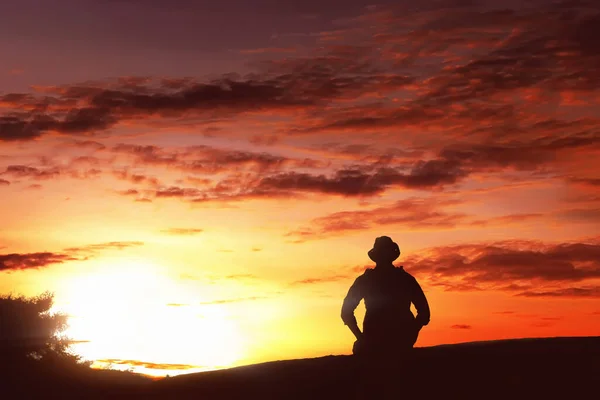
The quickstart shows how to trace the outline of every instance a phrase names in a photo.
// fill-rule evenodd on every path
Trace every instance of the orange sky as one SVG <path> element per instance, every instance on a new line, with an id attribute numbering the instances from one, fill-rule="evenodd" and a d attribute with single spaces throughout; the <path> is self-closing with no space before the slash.
<path id="1" fill-rule="evenodd" d="M 353 280 L 370 264 L 367 254 L 376 236 L 390 235 L 403 252 L 397 263 L 420 280 L 432 308 L 431 322 L 420 335 L 418 346 L 500 338 L 600 335 L 600 169 L 594 161 L 600 154 L 600 55 L 597 39 L 600 11 L 596 3 L 569 8 L 540 1 L 532 8 L 452 3 L 417 9 L 405 5 L 370 7 L 355 0 L 352 16 L 315 4 L 314 14 L 284 15 L 310 22 L 285 32 L 279 24 L 284 12 L 265 8 L 265 23 L 278 32 L 270 36 L 260 31 L 223 37 L 219 55 L 236 74 L 223 74 L 216 64 L 204 63 L 194 76 L 186 63 L 194 50 L 201 60 L 218 54 L 204 48 L 155 48 L 144 41 L 120 71 L 102 64 L 75 69 L 95 49 L 118 64 L 126 44 L 106 48 L 103 36 L 74 24 L 72 35 L 86 39 L 92 45 L 72 52 L 42 71 L 40 62 L 17 54 L 0 66 L 0 293 L 38 294 L 48 289 L 55 293 L 56 309 L 71 314 L 70 337 L 81 342 L 73 348 L 100 367 L 109 365 L 161 376 L 272 360 L 349 353 L 354 339 L 340 319 L 341 302 Z M 172 12 L 139 4 L 139 29 L 151 35 L 150 19 L 163 14 L 174 27 L 185 12 L 176 5 Z M 20 51 L 33 57 L 42 52 L 39 41 L 22 41 L 16 29 L 0 45 L 5 51 L 21 43 Z M 60 52 L 69 39 L 50 35 L 50 27 L 35 25 L 46 51 Z M 80 10 L 71 10 L 71 18 L 94 18 Z M 170 64 L 160 65 L 161 53 Z"/>

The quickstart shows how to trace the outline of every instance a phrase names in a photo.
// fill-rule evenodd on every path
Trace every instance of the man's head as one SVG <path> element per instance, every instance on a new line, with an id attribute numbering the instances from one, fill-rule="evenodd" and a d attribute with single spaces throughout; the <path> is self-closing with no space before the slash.
<path id="1" fill-rule="evenodd" d="M 400 255 L 400 251 L 399 247 L 390 237 L 386 236 L 380 236 L 375 239 L 374 246 L 368 253 L 369 258 L 375 262 L 381 264 L 390 263 L 397 259 Z"/>

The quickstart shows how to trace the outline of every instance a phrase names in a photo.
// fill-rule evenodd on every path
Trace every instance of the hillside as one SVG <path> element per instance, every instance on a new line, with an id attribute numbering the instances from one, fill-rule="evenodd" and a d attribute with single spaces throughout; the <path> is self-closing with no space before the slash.
<path id="1" fill-rule="evenodd" d="M 574 338 L 524 339 L 446 345 L 415 349 L 411 368 L 402 370 L 399 362 L 394 373 L 394 389 L 411 398 L 506 398 L 577 398 L 596 393 L 600 371 L 600 337 L 579 337 Z M 33 376 L 13 376 L 2 385 L 5 390 L 11 387 L 12 394 L 24 398 L 70 398 L 219 399 L 300 399 L 375 398 L 367 381 L 369 372 L 375 369 L 361 365 L 351 356 L 329 356 L 320 358 L 272 362 L 224 370 L 177 376 L 156 381 L 113 371 L 93 371 L 68 374 L 56 372 L 39 376 L 40 372 L 30 372 Z"/>

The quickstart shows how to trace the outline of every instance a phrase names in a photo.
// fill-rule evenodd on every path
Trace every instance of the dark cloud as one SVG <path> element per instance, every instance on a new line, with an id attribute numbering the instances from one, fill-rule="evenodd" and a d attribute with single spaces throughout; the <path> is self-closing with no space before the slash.
<path id="1" fill-rule="evenodd" d="M 466 223 L 467 225 L 474 226 L 482 227 L 489 226 L 506 226 L 513 223 L 520 223 L 525 222 L 530 220 L 541 219 L 545 217 L 545 215 L 540 213 L 524 213 L 522 214 L 514 214 L 495 217 L 484 219 L 477 219 Z"/>
<path id="2" fill-rule="evenodd" d="M 382 183 L 370 181 L 371 176 L 359 170 L 341 170 L 336 172 L 334 176 L 330 177 L 323 175 L 313 175 L 305 173 L 288 172 L 264 178 L 261 181 L 260 186 L 268 189 L 298 191 L 316 192 L 330 194 L 359 195 L 359 194 L 370 195 L 382 192 L 386 185 Z"/>
<path id="3" fill-rule="evenodd" d="M 567 180 L 570 182 L 586 185 L 588 185 L 594 187 L 600 186 L 600 178 L 571 178 Z"/>
<path id="4" fill-rule="evenodd" d="M 73 252 L 96 252 L 110 250 L 122 250 L 127 248 L 134 247 L 143 246 L 145 242 L 135 241 L 124 241 L 120 242 L 114 241 L 116 242 L 108 242 L 104 243 L 92 244 L 83 246 L 68 248 L 64 251 Z"/>
<path id="5" fill-rule="evenodd" d="M 293 160 L 280 156 L 263 152 L 255 152 L 235 150 L 216 148 L 208 146 L 196 146 L 187 149 L 186 153 L 183 155 L 188 161 L 180 165 L 180 168 L 200 172 L 204 171 L 209 172 L 217 172 L 225 170 L 230 170 L 239 167 L 249 168 L 254 167 L 260 171 L 278 169 L 283 166 L 292 162 L 298 163 L 298 161 Z"/>
<path id="6" fill-rule="evenodd" d="M 152 192 L 156 198 L 180 198 L 191 201 L 200 202 L 216 200 L 233 201 L 255 198 L 270 198 L 293 197 L 297 195 L 295 190 L 278 189 L 269 184 L 269 180 L 278 175 L 283 168 L 296 169 L 311 169 L 324 167 L 323 162 L 307 158 L 294 159 L 273 154 L 223 149 L 206 146 L 196 146 L 170 151 L 154 146 L 142 146 L 121 144 L 113 148 L 115 152 L 128 154 L 134 157 L 135 163 L 150 165 L 159 165 L 188 172 L 192 174 L 205 174 L 201 178 L 193 175 L 184 179 L 194 187 L 182 187 L 177 185 L 161 186 L 157 180 L 152 180 L 144 175 L 131 174 L 127 171 L 115 171 L 114 174 L 120 179 L 128 180 L 134 183 L 149 182 L 158 187 Z M 206 174 L 211 174 L 215 178 L 207 178 Z"/>
<path id="7" fill-rule="evenodd" d="M 150 145 L 140 146 L 142 145 L 122 144 L 118 144 L 112 148 L 112 151 L 116 153 L 122 153 L 135 156 L 138 162 L 150 165 L 169 165 L 177 162 L 177 155 L 168 153 L 164 150 L 157 146 Z"/>
<path id="8" fill-rule="evenodd" d="M 97 252 L 113 249 L 121 249 L 143 245 L 143 242 L 106 242 L 108 243 L 94 244 L 85 246 L 68 248 L 60 252 L 16 253 L 0 255 L 0 271 L 11 271 L 43 268 L 70 261 L 79 261 L 87 259 L 92 255 Z"/>
<path id="9" fill-rule="evenodd" d="M 70 163 L 72 165 L 82 165 L 80 164 L 87 165 L 98 165 L 100 164 L 104 161 L 94 156 L 77 156 L 72 159 Z"/>
<path id="10" fill-rule="evenodd" d="M 600 286 L 596 286 L 592 287 L 572 287 L 568 288 L 545 291 L 528 291 L 518 294 L 519 296 L 530 297 L 551 297 L 574 298 L 600 298 Z"/>
<path id="11" fill-rule="evenodd" d="M 105 107 L 98 107 L 94 105 L 93 107 L 86 107 L 77 109 L 73 109 L 69 111 L 62 121 L 55 121 L 53 126 L 50 128 L 62 133 L 69 134 L 93 133 L 97 131 L 105 130 L 113 126 L 118 121 L 117 117 L 112 114 L 112 110 Z"/>
<path id="12" fill-rule="evenodd" d="M 600 207 L 596 206 L 588 208 L 568 209 L 555 212 L 555 217 L 561 220 L 572 222 L 596 223 L 600 222 Z"/>
<path id="13" fill-rule="evenodd" d="M 137 196 L 141 193 L 136 189 L 129 189 L 122 191 L 118 191 L 119 194 L 123 196 Z"/>
<path id="14" fill-rule="evenodd" d="M 138 174 L 132 173 L 127 170 L 116 170 L 118 171 L 113 171 L 113 175 L 118 179 L 127 181 L 134 184 L 145 184 L 151 186 L 157 186 L 161 183 L 159 181 L 156 177 L 146 176 L 148 175 Z"/>
<path id="15" fill-rule="evenodd" d="M 460 128 L 472 133 L 502 129 L 519 133 L 526 118 L 519 112 L 524 104 L 522 91 L 531 89 L 561 96 L 567 92 L 590 93 L 600 88 L 598 45 L 592 38 L 597 37 L 600 14 L 597 5 L 563 7 L 546 2 L 502 8 L 463 3 L 461 7 L 441 7 L 437 1 L 434 7 L 386 7 L 346 21 L 344 27 L 330 32 L 315 33 L 312 52 L 288 53 L 279 58 L 255 63 L 256 72 L 244 76 L 226 74 L 214 80 L 202 82 L 191 79 L 166 78 L 162 79 L 124 78 L 111 82 L 47 88 L 42 95 L 11 93 L 0 96 L 0 102 L 15 110 L 30 110 L 24 113 L 7 113 L 0 118 L 0 140 L 32 140 L 48 132 L 81 135 L 109 129 L 120 122 L 138 122 L 147 119 L 185 119 L 198 122 L 237 116 L 250 112 L 271 115 L 280 111 L 297 111 L 296 130 L 319 132 L 323 130 L 400 128 L 410 126 Z M 378 112 L 347 112 L 357 104 L 378 108 Z"/>
<path id="16" fill-rule="evenodd" d="M 117 118 L 111 114 L 111 110 L 99 107 L 83 107 L 70 109 L 63 118 L 59 119 L 53 115 L 38 113 L 25 114 L 0 117 L 0 141 L 25 141 L 35 139 L 49 132 L 58 132 L 66 134 L 88 134 L 100 131 L 106 130 L 117 122 Z"/>
<path id="17" fill-rule="evenodd" d="M 308 285 L 337 282 L 341 281 L 345 281 L 352 278 L 349 274 L 339 274 L 337 275 L 332 275 L 320 277 L 302 279 L 302 280 L 295 281 L 290 284 L 293 286 L 304 285 Z"/>
<path id="18" fill-rule="evenodd" d="M 166 188 L 160 189 L 155 192 L 155 196 L 158 198 L 180 198 L 197 197 L 202 195 L 202 192 L 200 190 L 193 188 L 182 188 L 174 186 Z"/>
<path id="19" fill-rule="evenodd" d="M 142 202 L 168 198 L 194 202 L 295 198 L 312 194 L 352 197 L 375 197 L 396 189 L 439 191 L 482 175 L 508 171 L 564 174 L 574 159 L 600 149 L 599 122 L 592 110 L 600 85 L 598 46 L 594 40 L 600 16 L 597 5 L 562 7 L 549 3 L 500 9 L 462 2 L 460 7 L 441 6 L 385 8 L 345 21 L 342 29 L 314 34 L 314 49 L 255 63 L 256 71 L 247 75 L 225 74 L 209 82 L 194 79 L 126 77 L 115 81 L 43 88 L 31 94 L 11 93 L 1 95 L 0 141 L 32 140 L 49 133 L 80 137 L 111 129 L 120 123 L 193 128 L 199 133 L 225 137 L 231 129 L 223 122 L 235 117 L 269 117 L 271 132 L 241 129 L 239 134 L 257 145 L 275 145 L 286 135 L 302 141 L 300 134 L 369 134 L 369 145 L 356 142 L 328 143 L 336 161 L 350 160 L 354 165 L 330 164 L 330 159 L 302 159 L 276 153 L 277 146 L 271 146 L 272 153 L 224 149 L 205 146 L 173 150 L 147 145 L 118 144 L 109 153 L 133 158 L 133 169 L 115 172 L 116 177 L 137 185 L 150 185 L 152 190 L 142 191 L 137 187 L 118 192 Z M 506 215 L 494 220 L 471 221 L 461 214 L 430 213 L 421 226 L 450 227 L 462 222 L 482 227 L 543 217 L 538 214 Z M 98 168 L 81 171 L 55 167 L 10 166 L 10 176 L 43 179 L 65 175 L 85 179 L 100 175 Z M 365 229 L 372 223 L 344 214 L 295 235 L 306 238 L 316 233 Z M 133 172 L 137 166 L 182 170 L 188 177 L 177 182 L 162 182 L 144 173 Z M 574 112 L 548 114 L 547 109 L 563 104 L 569 97 L 591 96 Z M 563 217 L 579 220 L 598 220 L 598 209 L 569 210 Z M 92 140 L 74 140 L 73 147 L 102 151 L 106 145 Z M 595 187 L 599 186 L 591 170 L 586 178 L 573 178 L 575 183 Z M 397 217 L 380 217 L 380 224 L 412 224 Z"/>
<path id="20" fill-rule="evenodd" d="M 95 168 L 88 168 L 87 165 L 96 165 L 102 162 L 95 157 L 81 156 L 72 159 L 69 164 L 63 165 L 53 165 L 53 161 L 42 158 L 40 167 L 36 167 L 24 165 L 9 165 L 0 175 L 10 176 L 14 178 L 21 178 L 35 180 L 46 180 L 62 178 L 67 178 L 87 180 L 96 178 L 102 174 L 102 170 Z"/>
<path id="21" fill-rule="evenodd" d="M 259 188 L 281 190 L 301 191 L 348 196 L 370 196 L 381 193 L 393 186 L 417 189 L 423 189 L 438 188 L 448 184 L 453 184 L 466 175 L 458 166 L 453 163 L 439 160 L 425 161 L 416 163 L 408 173 L 392 168 L 380 168 L 373 173 L 366 172 L 364 168 L 344 169 L 338 170 L 332 176 L 320 175 L 313 175 L 305 173 L 287 172 L 263 178 L 258 185 Z"/>
<path id="22" fill-rule="evenodd" d="M 156 146 L 143 146 L 127 144 L 120 144 L 112 148 L 114 152 L 133 156 L 136 164 L 153 165 L 160 165 L 175 169 L 186 171 L 190 173 L 199 173 L 212 174 L 224 172 L 230 173 L 251 170 L 258 174 L 281 169 L 285 167 L 296 168 L 318 168 L 323 166 L 323 162 L 309 158 L 299 159 L 290 158 L 275 154 L 263 152 L 255 152 L 244 150 L 227 149 L 208 146 L 194 146 L 172 150 L 163 149 Z"/>
<path id="23" fill-rule="evenodd" d="M 434 104 L 441 107 L 477 99 L 486 101 L 499 94 L 536 86 L 553 90 L 573 89 L 589 91 L 597 89 L 600 82 L 597 72 L 589 69 L 598 59 L 597 44 L 590 44 L 590 39 L 597 30 L 593 25 L 600 15 L 597 6 L 585 11 L 581 8 L 562 8 L 546 3 L 533 6 L 501 10 L 480 10 L 468 9 L 451 12 L 432 14 L 432 18 L 406 35 L 397 34 L 393 39 L 404 41 L 412 40 L 412 47 L 420 46 L 420 56 L 440 54 L 440 49 L 448 55 L 454 50 L 465 49 L 464 56 L 446 68 L 431 81 L 433 87 L 417 101 L 426 104 Z M 412 63 L 419 61 L 413 58 L 407 60 Z"/>
<path id="24" fill-rule="evenodd" d="M 71 178 L 76 179 L 80 179 L 85 180 L 98 178 L 103 172 L 102 170 L 94 168 L 89 169 L 79 170 L 72 169 L 65 171 L 65 174 Z"/>
<path id="25" fill-rule="evenodd" d="M 0 186 L 7 186 L 11 184 L 9 181 L 2 179 L 0 179 Z"/>
<path id="26" fill-rule="evenodd" d="M 12 271 L 44 268 L 53 265 L 63 263 L 67 261 L 77 260 L 78 259 L 68 254 L 47 252 L 40 252 L 38 253 L 28 253 L 20 254 L 16 253 L 0 255 L 0 271 Z"/>
<path id="27" fill-rule="evenodd" d="M 456 145 L 445 148 L 440 152 L 440 158 L 455 162 L 463 168 L 470 171 L 494 170 L 509 168 L 517 170 L 533 170 L 546 163 L 550 164 L 557 159 L 557 154 L 561 154 L 567 151 L 574 150 L 588 146 L 600 146 L 600 136 L 593 134 L 574 134 L 560 138 L 551 138 L 547 137 L 520 142 L 516 141 L 505 144 L 483 145 Z"/>
<path id="28" fill-rule="evenodd" d="M 106 149 L 105 145 L 99 142 L 90 140 L 76 140 L 69 142 L 70 145 L 77 148 L 84 149 L 89 149 L 93 150 L 98 151 Z"/>
<path id="29" fill-rule="evenodd" d="M 91 90 L 89 100 L 91 105 L 99 109 L 105 109 L 117 111 L 121 114 L 172 113 L 179 113 L 190 110 L 195 111 L 213 111 L 217 110 L 232 111 L 246 111 L 270 106 L 275 108 L 281 106 L 288 106 L 302 103 L 300 99 L 295 99 L 287 94 L 282 86 L 274 82 L 262 82 L 258 80 L 236 81 L 224 79 L 209 84 L 193 83 L 186 87 L 172 92 L 161 90 L 152 91 L 148 88 L 135 87 L 131 90 L 118 89 L 114 90 L 105 90 L 98 92 Z"/>
<path id="30" fill-rule="evenodd" d="M 455 324 L 457 325 L 452 325 L 451 328 L 453 329 L 468 330 L 472 329 L 472 327 L 471 325 L 463 324 Z"/>
<path id="31" fill-rule="evenodd" d="M 179 198 L 187 201 L 200 202 L 217 200 L 228 201 L 238 201 L 250 198 L 281 197 L 290 196 L 293 193 L 283 193 L 258 187 L 258 182 L 261 176 L 273 173 L 285 167 L 294 168 L 314 168 L 318 165 L 310 159 L 292 159 L 273 154 L 217 148 L 206 146 L 195 146 L 171 150 L 164 149 L 156 146 L 141 146 L 121 143 L 113 148 L 113 152 L 131 155 L 134 159 L 134 165 L 159 166 L 183 171 L 194 175 L 176 182 L 180 183 L 187 182 L 193 187 L 184 187 L 177 185 L 162 186 L 156 179 L 122 170 L 113 172 L 117 177 L 135 183 L 145 183 L 155 187 L 147 194 L 159 198 Z M 204 174 L 199 176 L 194 174 Z"/>
<path id="32" fill-rule="evenodd" d="M 267 134 L 263 135 L 256 135 L 252 136 L 249 140 L 252 144 L 256 145 L 265 146 L 272 146 L 279 142 L 280 138 L 276 135 L 272 134 Z"/>
<path id="33" fill-rule="evenodd" d="M 281 78 L 274 79 L 242 80 L 235 81 L 225 78 L 209 83 L 191 82 L 178 89 L 134 85 L 118 84 L 113 88 L 74 86 L 57 91 L 56 101 L 72 100 L 83 106 L 69 108 L 63 116 L 53 112 L 2 116 L 0 120 L 0 141 L 32 140 L 50 132 L 57 132 L 74 135 L 89 134 L 109 129 L 121 121 L 133 120 L 155 116 L 166 118 L 176 118 L 188 114 L 208 117 L 212 114 L 231 116 L 246 112 L 268 109 L 273 111 L 282 108 L 314 104 L 318 99 L 308 93 L 295 93 L 290 86 L 294 83 Z M 3 100 L 7 101 L 7 95 L 17 108 L 24 101 L 31 103 L 31 98 L 15 94 L 4 95 Z M 37 106 L 41 106 L 46 99 L 40 99 Z"/>
<path id="34" fill-rule="evenodd" d="M 46 121 L 34 118 L 28 121 L 15 116 L 0 116 L 0 141 L 24 141 L 36 139 L 44 134 L 50 128 Z"/>
<path id="35" fill-rule="evenodd" d="M 38 180 L 43 180 L 55 178 L 61 174 L 60 169 L 55 167 L 43 169 L 22 165 L 9 165 L 3 173 L 3 174 L 12 176 L 16 178 L 30 178 Z"/>
<path id="36" fill-rule="evenodd" d="M 541 218 L 543 214 L 516 214 L 480 219 L 462 212 L 448 211 L 449 207 L 460 205 L 460 200 L 449 198 L 417 198 L 413 197 L 398 201 L 392 205 L 373 208 L 365 210 L 341 211 L 313 219 L 308 226 L 288 233 L 287 236 L 296 238 L 301 241 L 326 238 L 333 235 L 343 234 L 355 231 L 362 231 L 384 226 L 394 226 L 398 229 L 423 230 L 441 230 L 448 229 L 490 226 L 505 226 L 512 223 L 519 223 L 530 219 Z"/>
<path id="37" fill-rule="evenodd" d="M 379 195 L 393 188 L 429 190 L 440 190 L 449 185 L 460 183 L 470 175 L 478 173 L 500 172 L 510 168 L 519 171 L 534 171 L 546 163 L 552 163 L 557 153 L 587 145 L 600 145 L 600 137 L 581 135 L 555 139 L 539 140 L 529 143 L 513 143 L 509 145 L 458 145 L 446 147 L 440 151 L 437 158 L 414 161 L 411 166 L 397 167 L 386 166 L 384 160 L 340 168 L 329 175 L 295 171 L 299 162 L 271 155 L 241 152 L 217 153 L 211 158 L 188 162 L 180 160 L 174 165 L 179 168 L 208 173 L 227 171 L 234 172 L 237 165 L 257 165 L 256 174 L 231 176 L 218 181 L 213 188 L 201 191 L 195 188 L 187 189 L 176 187 L 162 189 L 156 192 L 156 197 L 174 197 L 193 198 L 198 201 L 217 199 L 239 200 L 249 198 L 290 196 L 313 193 L 351 197 L 366 197 Z M 536 215 L 521 215 L 510 218 L 534 218 Z M 287 165 L 291 170 L 279 171 Z M 154 155 L 157 150 L 153 149 L 148 153 Z"/>
<path id="38" fill-rule="evenodd" d="M 173 186 L 161 188 L 153 192 L 155 198 L 174 198 L 195 203 L 199 203 L 215 201 L 224 202 L 238 202 L 243 200 L 260 199 L 269 199 L 296 198 L 301 197 L 292 192 L 269 190 L 261 190 L 250 187 L 243 187 L 248 183 L 244 180 L 232 179 L 226 179 L 207 189 L 203 189 Z"/>
<path id="39" fill-rule="evenodd" d="M 226 304 L 242 302 L 261 300 L 271 298 L 267 296 L 250 296 L 252 297 L 237 298 L 227 299 L 223 299 L 198 303 L 201 305 L 211 305 Z"/>
<path id="40" fill-rule="evenodd" d="M 168 234 L 166 235 L 186 236 L 190 236 L 199 234 L 205 231 L 203 229 L 193 228 L 169 228 L 167 229 L 161 230 L 161 233 Z"/>
<path id="41" fill-rule="evenodd" d="M 431 249 L 426 256 L 409 256 L 404 264 L 414 273 L 421 274 L 430 284 L 450 290 L 498 290 L 512 292 L 520 296 L 535 297 L 567 295 L 574 297 L 594 296 L 594 289 L 572 287 L 577 283 L 600 279 L 600 242 L 548 244 L 524 240 L 510 241 L 440 247 Z"/>

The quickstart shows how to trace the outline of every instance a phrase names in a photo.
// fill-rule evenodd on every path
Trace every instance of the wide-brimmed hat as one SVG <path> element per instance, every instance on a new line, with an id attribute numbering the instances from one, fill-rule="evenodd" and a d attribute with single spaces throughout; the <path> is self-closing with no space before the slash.
<path id="1" fill-rule="evenodd" d="M 399 247 L 390 237 L 386 236 L 382 236 L 376 238 L 372 249 L 368 253 L 369 258 L 375 262 L 392 262 L 397 259 L 400 255 L 400 251 Z"/>

